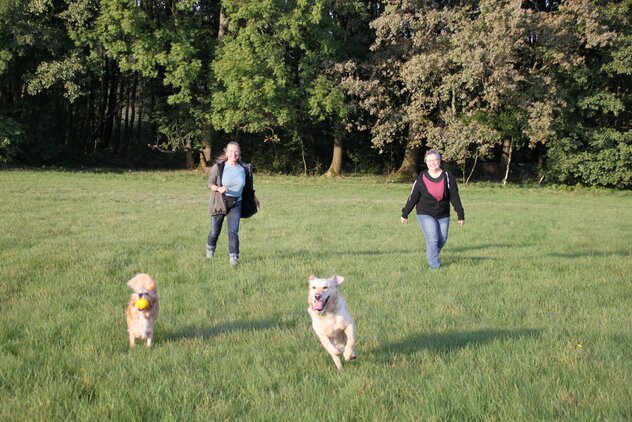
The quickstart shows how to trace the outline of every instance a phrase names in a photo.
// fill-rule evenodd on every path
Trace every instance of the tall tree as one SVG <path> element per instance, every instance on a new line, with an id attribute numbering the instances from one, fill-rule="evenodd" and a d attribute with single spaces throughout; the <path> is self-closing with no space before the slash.
<path id="1" fill-rule="evenodd" d="M 384 11 L 371 25 L 376 30 L 376 38 L 373 48 L 374 53 L 369 62 L 363 64 L 361 74 L 350 88 L 363 99 L 362 104 L 375 120 L 371 127 L 373 143 L 379 150 L 392 143 L 401 142 L 406 153 L 397 175 L 407 179 L 416 173 L 419 148 L 430 141 L 439 144 L 441 130 L 448 124 L 467 125 L 469 120 L 465 119 L 476 107 L 475 97 L 482 94 L 481 87 L 489 76 L 481 68 L 481 49 L 466 36 L 468 26 L 478 11 L 470 2 L 448 1 L 435 2 L 413 1 L 386 1 Z M 475 130 L 480 134 L 486 134 L 485 145 L 495 142 L 493 131 Z M 461 145 L 466 149 L 480 144 L 474 141 L 467 145 Z M 451 149 L 444 148 L 448 153 L 448 158 L 456 158 L 460 155 L 450 156 Z M 469 45 L 460 45 L 465 40 Z"/>
<path id="2" fill-rule="evenodd" d="M 156 81 L 151 92 L 150 111 L 152 120 L 156 125 L 155 148 L 163 152 L 183 150 L 187 153 L 187 167 L 193 168 L 193 151 L 200 153 L 203 149 L 205 136 L 203 129 L 209 127 L 206 123 L 210 95 L 207 81 L 219 26 L 219 3 L 208 0 L 173 0 L 167 3 L 156 0 L 102 0 L 102 11 L 97 24 L 102 28 L 100 38 L 108 56 L 114 58 L 123 73 L 140 75 Z"/>
<path id="3" fill-rule="evenodd" d="M 632 136 L 630 130 L 632 123 L 632 1 L 628 0 L 613 2 L 584 0 L 560 4 L 559 13 L 545 14 L 542 19 L 560 28 L 555 37 L 564 48 L 560 48 L 560 62 L 552 76 L 560 87 L 560 92 L 567 106 L 560 110 L 555 142 L 548 143 L 547 177 L 553 181 L 571 184 L 577 183 L 617 187 L 632 187 Z"/>
<path id="4" fill-rule="evenodd" d="M 22 2 L 8 0 L 0 3 L 0 132 L 4 132 L 0 154 L 16 155 L 20 155 L 28 162 L 39 162 L 60 158 L 63 150 L 76 140 L 70 130 L 69 107 L 68 103 L 78 95 L 78 85 L 73 81 L 80 61 L 67 51 L 71 43 L 65 32 L 63 21 L 60 17 L 65 5 L 62 0 L 29 0 Z M 45 138 L 49 142 L 40 144 L 36 140 Z M 28 127 L 29 136 L 25 136 Z M 51 88 L 45 91 L 42 87 Z"/>
<path id="5" fill-rule="evenodd" d="M 248 133 L 263 134 L 265 141 L 282 142 L 297 150 L 302 157 L 304 173 L 308 171 L 305 156 L 305 145 L 316 142 L 311 136 L 313 128 L 319 120 L 328 120 L 335 138 L 339 136 L 340 119 L 345 114 L 343 96 L 329 70 L 343 54 L 345 37 L 350 39 L 354 34 L 355 16 L 362 13 L 361 3 L 357 1 L 316 0 L 311 2 L 278 0 L 248 1 L 226 0 L 224 4 L 229 21 L 228 30 L 221 43 L 213 68 L 216 83 L 212 97 L 212 119 L 214 126 L 229 133 Z"/>
<path id="6" fill-rule="evenodd" d="M 310 105 L 310 113 L 315 116 L 328 121 L 333 139 L 333 150 L 331 162 L 324 176 L 339 176 L 342 171 L 345 135 L 350 131 L 346 130 L 351 127 L 350 120 L 354 118 L 353 111 L 357 108 L 354 99 L 344 98 L 344 89 L 343 82 L 347 75 L 343 72 L 340 72 L 342 64 L 349 60 L 358 60 L 363 59 L 368 55 L 372 37 L 369 25 L 369 19 L 376 18 L 374 1 L 338 1 L 334 0 L 329 3 L 327 15 L 333 19 L 333 29 L 329 31 L 337 42 L 337 53 L 334 59 L 337 63 L 330 67 L 325 74 L 328 80 L 323 83 L 319 84 L 319 91 L 312 98 Z"/>

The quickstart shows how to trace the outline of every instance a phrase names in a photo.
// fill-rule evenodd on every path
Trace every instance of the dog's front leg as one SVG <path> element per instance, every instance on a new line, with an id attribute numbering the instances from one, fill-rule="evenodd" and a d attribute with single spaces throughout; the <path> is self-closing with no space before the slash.
<path id="1" fill-rule="evenodd" d="M 336 348 L 331 341 L 329 337 L 322 335 L 318 338 L 325 349 L 331 356 L 337 369 L 340 370 L 342 369 L 342 365 L 341 361 L 339 357 L 340 352 Z"/>
<path id="2" fill-rule="evenodd" d="M 345 334 L 347 339 L 343 356 L 347 361 L 356 359 L 356 354 L 354 350 L 355 340 L 355 328 L 353 324 L 349 324 L 345 329 Z"/>
<path id="3" fill-rule="evenodd" d="M 131 333 L 129 333 L 129 344 L 130 348 L 134 348 L 135 346 L 135 336 Z"/>

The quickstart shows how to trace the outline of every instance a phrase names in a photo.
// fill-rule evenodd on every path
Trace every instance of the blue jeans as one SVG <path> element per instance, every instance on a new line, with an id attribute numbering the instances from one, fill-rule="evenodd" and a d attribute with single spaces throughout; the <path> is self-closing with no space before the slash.
<path id="1" fill-rule="evenodd" d="M 229 253 L 232 256 L 239 256 L 239 234 L 238 236 L 242 205 L 242 201 L 238 201 L 227 213 L 226 215 L 220 214 L 211 217 L 211 228 L 208 237 L 207 246 L 214 251 L 216 248 L 217 241 L 221 232 L 224 219 L 226 216 L 228 229 Z"/>
<path id="2" fill-rule="evenodd" d="M 447 241 L 450 218 L 448 217 L 437 219 L 431 216 L 427 215 L 418 214 L 417 217 L 422 230 L 424 233 L 426 240 L 426 252 L 428 263 L 431 268 L 440 268 L 440 262 L 439 255 L 440 251 Z"/>

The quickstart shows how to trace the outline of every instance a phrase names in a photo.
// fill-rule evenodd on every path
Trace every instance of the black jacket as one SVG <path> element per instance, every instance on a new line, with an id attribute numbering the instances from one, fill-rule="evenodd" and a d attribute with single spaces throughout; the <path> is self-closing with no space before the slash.
<path id="1" fill-rule="evenodd" d="M 427 171 L 420 173 L 414 183 L 407 201 L 402 211 L 402 217 L 407 218 L 414 206 L 417 214 L 429 215 L 435 218 L 442 218 L 450 216 L 450 202 L 457 213 L 458 220 L 464 220 L 464 211 L 459 196 L 457 183 L 453 176 L 444 170 L 440 178 L 443 178 L 445 186 L 443 198 L 439 201 L 430 194 L 423 180 L 424 173 L 430 180 L 436 180 L 429 175 Z"/>

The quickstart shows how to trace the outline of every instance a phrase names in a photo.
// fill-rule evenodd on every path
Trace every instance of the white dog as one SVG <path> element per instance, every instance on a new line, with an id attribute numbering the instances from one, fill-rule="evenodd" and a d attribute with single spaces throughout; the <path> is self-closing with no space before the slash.
<path id="1" fill-rule="evenodd" d="M 339 355 L 342 353 L 347 361 L 356 359 L 356 354 L 354 350 L 355 340 L 355 327 L 354 322 L 347 310 L 346 303 L 339 293 L 339 285 L 344 282 L 345 278 L 334 274 L 331 278 L 319 278 L 309 275 L 308 312 L 312 321 L 312 327 L 324 348 L 331 356 L 338 370 L 343 369 Z"/>

